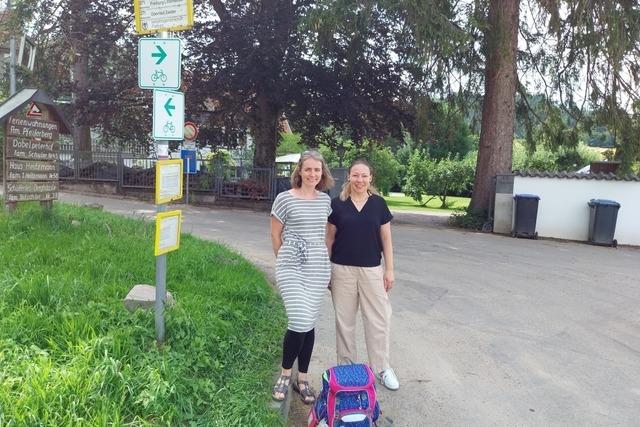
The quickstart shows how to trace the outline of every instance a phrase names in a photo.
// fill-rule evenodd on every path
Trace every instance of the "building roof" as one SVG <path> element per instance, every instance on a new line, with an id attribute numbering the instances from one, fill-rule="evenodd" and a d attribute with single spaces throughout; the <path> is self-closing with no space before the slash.
<path id="1" fill-rule="evenodd" d="M 69 124 L 66 120 L 62 112 L 57 106 L 47 93 L 42 90 L 33 88 L 25 88 L 13 95 L 0 105 L 0 123 L 4 123 L 8 117 L 29 102 L 33 102 L 47 106 L 52 116 L 52 119 L 59 123 L 60 127 L 60 133 L 67 134 L 71 134 L 71 128 Z"/>
<path id="2" fill-rule="evenodd" d="M 554 178 L 569 179 L 603 180 L 620 181 L 636 181 L 640 182 L 640 176 L 630 174 L 622 176 L 619 176 L 613 173 L 591 173 L 569 172 L 554 172 L 532 171 L 514 171 L 513 174 L 517 176 L 526 177 Z"/>
<path id="3" fill-rule="evenodd" d="M 276 163 L 298 163 L 301 155 L 300 153 L 294 153 L 292 154 L 288 154 L 281 156 L 276 157 L 275 162 Z"/>

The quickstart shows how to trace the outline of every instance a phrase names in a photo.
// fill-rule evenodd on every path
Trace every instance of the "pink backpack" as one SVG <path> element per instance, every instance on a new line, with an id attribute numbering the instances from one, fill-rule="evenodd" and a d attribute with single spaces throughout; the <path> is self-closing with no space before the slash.
<path id="1" fill-rule="evenodd" d="M 323 387 L 314 405 L 309 412 L 308 427 L 317 427 L 322 420 L 330 427 L 372 427 L 380 414 L 380 409 L 376 398 L 375 377 L 368 365 L 364 364 L 338 365 L 323 372 Z"/>

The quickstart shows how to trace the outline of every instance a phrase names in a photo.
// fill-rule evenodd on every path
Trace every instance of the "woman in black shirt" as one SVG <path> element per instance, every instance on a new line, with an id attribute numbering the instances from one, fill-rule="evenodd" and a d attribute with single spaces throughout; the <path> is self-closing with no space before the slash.
<path id="1" fill-rule="evenodd" d="M 337 358 L 339 364 L 353 363 L 357 361 L 355 330 L 358 307 L 361 307 L 369 363 L 383 385 L 392 390 L 399 389 L 399 382 L 389 363 L 389 343 L 391 308 L 388 293 L 394 284 L 393 257 L 390 222 L 392 217 L 384 199 L 372 187 L 372 169 L 366 161 L 356 160 L 349 168 L 347 180 L 339 197 L 332 199 L 332 212 L 328 219 L 327 240 L 332 265 L 331 290 L 335 313 Z M 384 270 L 380 264 L 384 256 Z"/>

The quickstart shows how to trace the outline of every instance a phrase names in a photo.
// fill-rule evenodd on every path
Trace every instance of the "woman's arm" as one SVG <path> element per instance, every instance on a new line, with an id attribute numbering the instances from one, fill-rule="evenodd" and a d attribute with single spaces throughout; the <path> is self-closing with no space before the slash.
<path id="1" fill-rule="evenodd" d="M 394 283 L 394 273 L 393 252 L 391 232 L 391 227 L 390 222 L 386 222 L 388 223 L 382 225 L 380 230 L 380 234 L 382 242 L 384 262 L 385 266 L 384 279 L 384 287 L 387 292 L 393 287 Z"/>
<path id="2" fill-rule="evenodd" d="M 336 226 L 330 223 L 327 223 L 326 232 L 326 238 L 325 238 L 329 256 L 331 258 L 332 248 L 335 241 L 335 237 L 337 229 Z"/>
<path id="3" fill-rule="evenodd" d="M 273 216 L 271 216 L 271 223 L 270 230 L 272 245 L 275 255 L 277 256 L 279 250 L 282 244 L 282 232 L 284 227 L 282 223 L 277 219 Z"/>

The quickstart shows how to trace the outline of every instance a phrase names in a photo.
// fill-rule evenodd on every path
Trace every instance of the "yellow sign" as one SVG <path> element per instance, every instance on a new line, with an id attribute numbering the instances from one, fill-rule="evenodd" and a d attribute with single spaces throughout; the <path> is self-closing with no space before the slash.
<path id="1" fill-rule="evenodd" d="M 137 34 L 150 34 L 163 31 L 179 31 L 191 29 L 194 23 L 193 12 L 193 0 L 172 0 L 168 1 L 146 0 L 134 0 L 134 7 L 136 30 Z"/>
<path id="2" fill-rule="evenodd" d="M 182 218 L 182 214 L 180 210 L 174 210 L 176 211 L 159 212 L 156 217 L 155 243 L 154 248 L 154 254 L 157 256 L 179 249 Z"/>
<path id="3" fill-rule="evenodd" d="M 181 199 L 183 196 L 183 163 L 182 159 L 177 159 L 173 160 L 157 160 L 156 165 L 155 202 L 157 204 L 162 204 Z"/>

